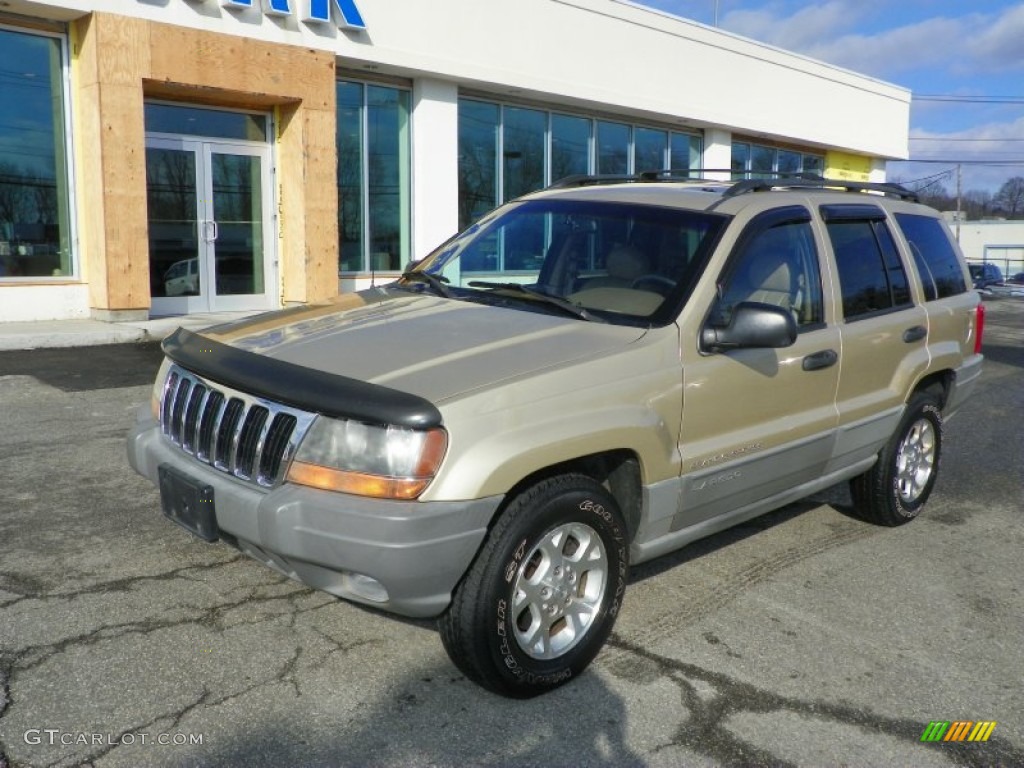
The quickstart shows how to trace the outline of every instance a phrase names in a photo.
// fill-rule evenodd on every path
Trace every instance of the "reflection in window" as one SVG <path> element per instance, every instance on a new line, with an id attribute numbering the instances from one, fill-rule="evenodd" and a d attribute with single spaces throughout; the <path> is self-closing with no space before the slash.
<path id="1" fill-rule="evenodd" d="M 503 172 L 504 190 L 504 199 L 509 200 L 544 187 L 544 154 L 546 123 L 546 113 L 537 110 L 509 107 L 504 112 Z"/>
<path id="2" fill-rule="evenodd" d="M 673 132 L 670 139 L 670 154 L 669 169 L 692 169 L 701 168 L 703 164 L 701 156 L 702 148 L 702 142 L 701 137 L 690 134 L 684 134 Z"/>
<path id="3" fill-rule="evenodd" d="M 358 83 L 340 82 L 337 87 L 337 112 L 338 118 L 336 142 L 337 154 L 337 181 L 339 197 L 339 212 L 340 272 L 359 271 L 363 265 L 363 215 L 362 194 L 363 172 L 363 123 L 362 118 L 364 86 Z"/>
<path id="4" fill-rule="evenodd" d="M 637 172 L 666 170 L 668 166 L 666 162 L 666 155 L 668 136 L 667 131 L 639 127 L 635 129 L 634 166 Z"/>
<path id="5" fill-rule="evenodd" d="M 218 233 L 215 243 L 216 291 L 218 295 L 262 294 L 264 290 L 263 255 L 262 175 L 260 157 L 212 153 L 212 181 L 214 196 L 214 210 Z"/>
<path id="6" fill-rule="evenodd" d="M 199 247 L 197 213 L 197 186 L 196 155 L 191 151 L 147 147 L 146 152 L 146 164 L 150 289 L 152 297 L 199 295 L 203 287 L 198 268 Z"/>
<path id="7" fill-rule="evenodd" d="M 895 217 L 909 245 L 924 287 L 926 302 L 964 293 L 968 290 L 961 266 L 948 232 L 943 222 L 931 217 L 912 214 L 897 213 Z"/>
<path id="8" fill-rule="evenodd" d="M 497 170 L 496 166 L 499 129 L 499 105 L 472 101 L 460 100 L 458 108 L 459 155 L 459 228 L 464 228 L 481 217 L 498 204 Z"/>
<path id="9" fill-rule="evenodd" d="M 0 103 L 5 105 L 4 118 L 0 120 L 0 278 L 69 276 L 73 274 L 67 176 L 68 172 L 64 131 L 63 74 L 62 40 L 56 38 L 10 30 L 0 29 Z"/>
<path id="10" fill-rule="evenodd" d="M 775 170 L 775 149 L 757 145 L 751 146 L 750 172 L 751 177 L 756 178 L 770 174 Z"/>
<path id="11" fill-rule="evenodd" d="M 629 156 L 630 126 L 623 124 L 603 121 L 599 121 L 597 125 L 598 146 L 597 173 L 602 174 L 625 174 L 629 172 L 628 162 Z"/>
<path id="12" fill-rule="evenodd" d="M 336 145 L 338 154 L 339 234 L 340 262 L 338 271 L 399 271 L 410 258 L 410 201 L 409 92 L 401 89 L 343 81 L 337 84 L 337 122 Z"/>
<path id="13" fill-rule="evenodd" d="M 816 326 L 824 320 L 823 292 L 817 252 L 810 223 L 805 221 L 784 223 L 758 232 L 743 243 L 728 267 L 720 289 L 720 297 L 713 308 L 712 321 L 718 328 L 727 326 L 737 305 L 742 302 L 766 303 L 790 311 L 800 330 Z"/>
<path id="14" fill-rule="evenodd" d="M 551 116 L 551 181 L 554 182 L 567 176 L 588 173 L 589 167 L 591 128 L 592 121 L 586 118 L 557 114 Z"/>
<path id="15" fill-rule="evenodd" d="M 262 115 L 172 104 L 146 103 L 144 107 L 145 123 L 147 133 L 164 133 L 179 134 L 263 142 L 267 140 L 267 117 Z"/>
<path id="16" fill-rule="evenodd" d="M 459 229 L 464 229 L 500 204 L 569 176 L 591 174 L 628 174 L 631 170 L 696 169 L 702 165 L 703 136 L 617 122 L 603 121 L 588 117 L 549 112 L 544 110 L 465 99 L 459 99 Z M 533 252 L 532 246 L 518 249 L 525 254 Z M 516 260 L 505 250 L 510 264 Z M 502 159 L 498 163 L 499 146 Z"/>
<path id="17" fill-rule="evenodd" d="M 760 178 L 775 174 L 791 174 L 808 173 L 822 175 L 824 167 L 824 156 L 741 142 L 733 142 L 732 147 L 732 159 L 731 166 L 734 178 Z"/>
<path id="18" fill-rule="evenodd" d="M 894 243 L 884 221 L 833 221 L 827 223 L 827 230 L 835 256 L 843 302 L 843 316 L 848 320 L 910 303 L 910 294 L 906 274 Z"/>

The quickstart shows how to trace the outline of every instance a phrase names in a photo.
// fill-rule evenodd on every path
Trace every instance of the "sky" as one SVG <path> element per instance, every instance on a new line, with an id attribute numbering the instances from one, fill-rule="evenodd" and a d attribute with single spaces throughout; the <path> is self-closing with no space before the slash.
<path id="1" fill-rule="evenodd" d="M 911 90 L 910 159 L 945 162 L 888 163 L 888 178 L 918 187 L 918 181 L 934 176 L 954 194 L 958 162 L 962 173 L 962 189 L 995 192 L 1011 176 L 1024 176 L 1024 2 L 1005 0 L 818 0 L 638 0 L 639 3 L 858 72 Z"/>

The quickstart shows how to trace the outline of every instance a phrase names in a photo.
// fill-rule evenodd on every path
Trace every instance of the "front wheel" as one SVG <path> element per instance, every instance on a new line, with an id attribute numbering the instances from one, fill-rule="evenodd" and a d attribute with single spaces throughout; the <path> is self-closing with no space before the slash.
<path id="1" fill-rule="evenodd" d="M 471 680 L 502 695 L 523 698 L 546 692 L 582 673 L 609 636 L 624 594 L 628 568 L 628 547 L 623 520 L 614 497 L 587 476 L 571 474 L 545 479 L 514 497 L 503 511 L 475 561 L 454 594 L 450 608 L 438 622 L 442 640 L 451 659 Z"/>
<path id="2" fill-rule="evenodd" d="M 943 425 L 939 399 L 930 392 L 919 392 L 912 397 L 896 431 L 872 468 L 851 481 L 851 493 L 857 514 L 866 520 L 880 525 L 893 526 L 901 525 L 917 517 L 930 494 L 937 478 L 942 445 Z"/>

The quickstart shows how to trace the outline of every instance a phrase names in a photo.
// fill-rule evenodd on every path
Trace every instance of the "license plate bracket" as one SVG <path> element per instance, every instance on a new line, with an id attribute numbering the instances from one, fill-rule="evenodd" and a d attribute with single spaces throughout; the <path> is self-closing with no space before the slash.
<path id="1" fill-rule="evenodd" d="M 219 537 L 215 511 L 213 487 L 167 464 L 162 464 L 158 468 L 162 512 L 166 517 L 192 533 L 209 542 L 216 541 Z"/>

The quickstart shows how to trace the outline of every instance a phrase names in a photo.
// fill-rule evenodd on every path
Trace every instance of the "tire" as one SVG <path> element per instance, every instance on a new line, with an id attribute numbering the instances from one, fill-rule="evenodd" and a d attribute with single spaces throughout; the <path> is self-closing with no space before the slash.
<path id="1" fill-rule="evenodd" d="M 516 698 L 527 698 L 549 691 L 580 675 L 606 641 L 622 603 L 628 573 L 628 545 L 622 516 L 614 497 L 587 476 L 572 474 L 542 480 L 515 496 L 500 515 L 471 568 L 455 591 L 450 607 L 438 622 L 443 645 L 455 665 L 470 679 L 493 692 Z"/>
<path id="2" fill-rule="evenodd" d="M 907 523 L 918 516 L 933 488 L 938 475 L 943 435 L 943 424 L 939 398 L 931 392 L 918 392 L 913 395 L 895 433 L 881 452 L 875 465 L 866 472 L 851 481 L 851 492 L 856 513 L 866 521 L 885 526 L 897 526 Z"/>

